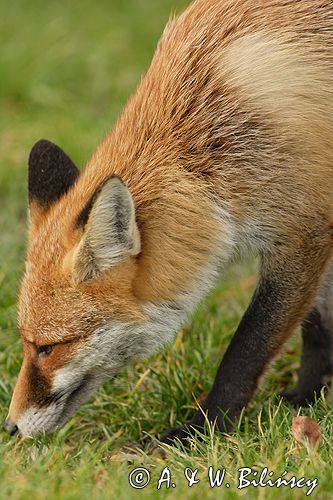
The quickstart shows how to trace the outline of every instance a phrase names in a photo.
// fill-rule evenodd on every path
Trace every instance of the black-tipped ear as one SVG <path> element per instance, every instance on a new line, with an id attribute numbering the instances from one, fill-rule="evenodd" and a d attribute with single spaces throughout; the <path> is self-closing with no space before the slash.
<path id="1" fill-rule="evenodd" d="M 35 144 L 32 149 L 29 158 L 28 188 L 29 196 L 29 203 L 33 202 L 40 206 L 41 209 L 46 209 L 65 194 L 71 188 L 78 178 L 80 174 L 79 170 L 61 148 L 49 141 L 42 139 Z"/>

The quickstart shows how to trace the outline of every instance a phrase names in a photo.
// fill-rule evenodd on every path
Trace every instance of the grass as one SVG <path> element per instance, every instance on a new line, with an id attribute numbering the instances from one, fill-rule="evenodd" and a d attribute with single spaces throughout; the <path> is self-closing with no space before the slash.
<path id="1" fill-rule="evenodd" d="M 307 489 L 250 488 L 237 490 L 237 469 L 246 466 L 261 469 L 266 466 L 278 476 L 285 470 L 296 477 L 317 478 L 319 483 L 312 496 L 319 499 L 333 498 L 332 462 L 333 411 L 322 398 L 312 407 L 300 412 L 311 417 L 321 424 L 323 443 L 318 451 L 309 452 L 295 441 L 291 432 L 291 420 L 298 412 L 279 400 L 277 393 L 287 384 L 295 384 L 301 344 L 297 335 L 289 344 L 285 355 L 276 361 L 257 396 L 243 415 L 235 432 L 226 438 L 217 433 L 200 440 L 194 439 L 190 450 L 174 449 L 169 451 L 166 459 L 148 453 L 148 445 L 154 437 L 171 426 L 189 419 L 198 400 L 209 390 L 222 355 L 249 300 L 255 279 L 255 263 L 250 262 L 230 270 L 188 323 L 178 334 L 173 345 L 143 363 L 130 367 L 109 383 L 57 434 L 32 440 L 13 439 L 0 434 L 0 498 L 64 498 L 68 499 L 157 497 L 195 498 L 199 495 L 209 498 L 234 498 L 245 495 L 249 498 L 303 498 Z M 65 1 L 17 0 L 6 4 L 6 14 L 0 17 L 1 50 L 0 65 L 0 197 L 1 201 L 0 224 L 0 418 L 5 418 L 22 357 L 15 317 L 16 296 L 23 269 L 26 225 L 26 166 L 29 149 L 36 140 L 45 137 L 57 142 L 82 166 L 102 138 L 106 134 L 149 62 L 159 35 L 171 11 L 180 9 L 187 2 L 172 0 L 135 0 Z M 129 471 L 138 466 L 147 467 L 152 473 L 150 486 L 140 491 L 129 487 L 128 480 Z M 226 468 L 229 487 L 211 488 L 207 479 L 207 466 Z M 156 487 L 159 476 L 165 465 L 170 468 L 176 488 Z M 189 488 L 183 472 L 186 466 L 197 470 L 201 482 Z"/>

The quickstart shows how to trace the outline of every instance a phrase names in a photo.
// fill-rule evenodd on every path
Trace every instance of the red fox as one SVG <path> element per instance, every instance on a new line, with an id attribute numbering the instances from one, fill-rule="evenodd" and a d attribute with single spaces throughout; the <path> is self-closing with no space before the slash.
<path id="1" fill-rule="evenodd" d="M 333 5 L 331 0 L 197 0 L 178 19 L 170 21 L 159 43 L 151 65 L 110 134 L 103 141 L 82 173 L 59 147 L 43 139 L 33 146 L 29 160 L 29 236 L 26 267 L 18 304 L 18 321 L 24 352 L 24 359 L 4 427 L 6 431 L 29 436 L 58 429 L 95 390 L 129 363 L 152 354 L 170 340 L 231 261 L 250 252 L 259 256 L 261 265 L 256 290 L 219 367 L 213 387 L 191 421 L 166 433 L 162 440 L 171 443 L 177 438 L 185 440 L 192 427 L 202 429 L 206 418 L 227 433 L 253 395 L 264 371 L 298 324 L 302 324 L 304 346 L 298 386 L 283 395 L 297 406 L 312 402 L 332 376 L 333 307 Z"/>

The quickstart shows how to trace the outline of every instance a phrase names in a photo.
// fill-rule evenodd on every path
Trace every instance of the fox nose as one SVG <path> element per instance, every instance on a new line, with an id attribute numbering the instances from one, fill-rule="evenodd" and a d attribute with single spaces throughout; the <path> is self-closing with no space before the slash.
<path id="1" fill-rule="evenodd" d="M 13 435 L 17 432 L 18 428 L 16 424 L 11 421 L 10 418 L 7 418 L 3 425 L 3 430 L 8 433 L 12 436 Z"/>

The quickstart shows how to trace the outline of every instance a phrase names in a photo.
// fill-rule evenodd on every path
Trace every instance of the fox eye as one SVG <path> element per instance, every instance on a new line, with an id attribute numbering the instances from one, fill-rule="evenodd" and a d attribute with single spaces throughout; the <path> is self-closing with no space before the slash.
<path id="1" fill-rule="evenodd" d="M 37 353 L 38 357 L 45 357 L 49 355 L 52 351 L 54 347 L 54 345 L 43 345 L 38 347 L 37 348 Z"/>

